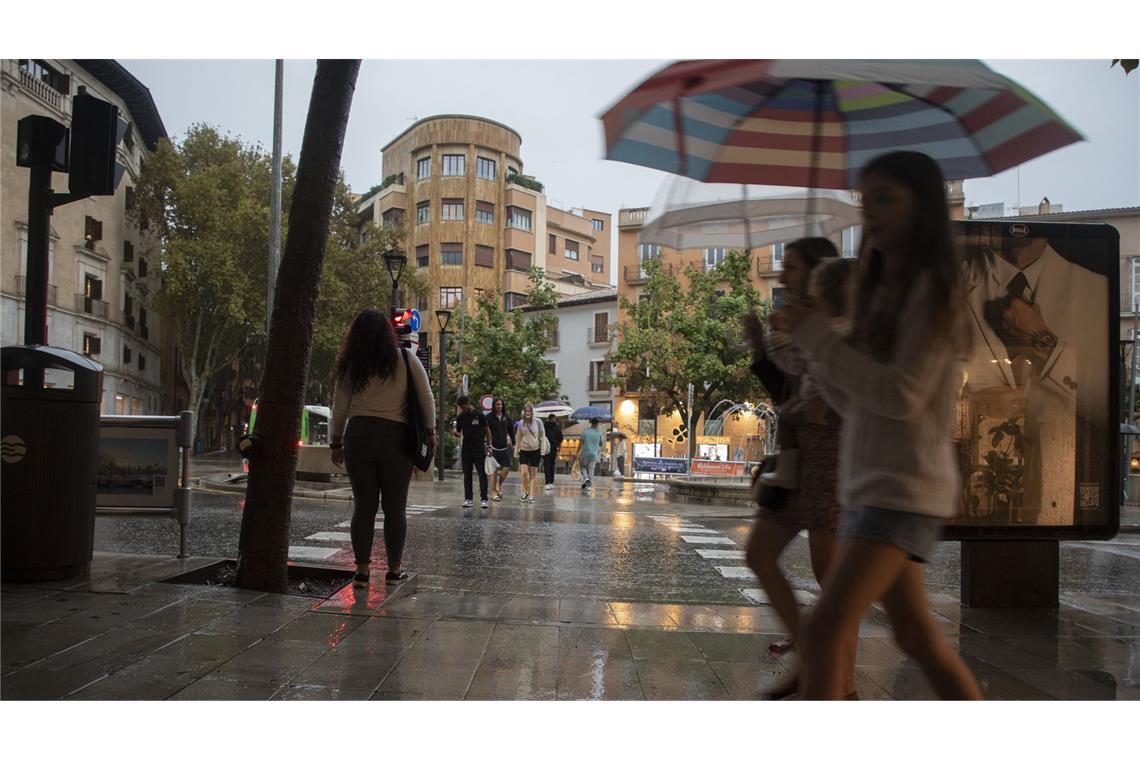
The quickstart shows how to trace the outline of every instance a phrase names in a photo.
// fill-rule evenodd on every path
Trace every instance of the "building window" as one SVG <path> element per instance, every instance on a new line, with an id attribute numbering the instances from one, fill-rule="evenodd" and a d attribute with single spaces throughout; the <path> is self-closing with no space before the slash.
<path id="1" fill-rule="evenodd" d="M 416 211 L 417 217 L 416 215 L 417 224 L 426 224 L 430 222 L 430 201 L 424 201 L 417 204 Z"/>
<path id="2" fill-rule="evenodd" d="M 144 340 L 148 340 L 147 313 L 145 309 L 140 306 L 139 313 L 139 336 Z"/>
<path id="3" fill-rule="evenodd" d="M 461 154 L 446 154 L 442 156 L 443 166 L 442 176 L 463 176 L 465 173 L 465 156 Z"/>
<path id="4" fill-rule="evenodd" d="M 429 245 L 421 245 L 416 247 L 415 251 L 416 255 L 416 267 L 425 268 L 429 266 Z"/>
<path id="5" fill-rule="evenodd" d="M 124 297 L 124 324 L 129 328 L 133 330 L 135 325 L 134 311 L 133 306 L 133 299 L 128 293 Z"/>
<path id="6" fill-rule="evenodd" d="M 548 234 L 548 255 L 557 255 L 557 236 L 553 234 Z"/>
<path id="7" fill-rule="evenodd" d="M 426 157 L 418 160 L 416 166 L 417 175 L 417 180 L 421 180 L 429 178 L 431 175 L 431 157 Z"/>
<path id="8" fill-rule="evenodd" d="M 463 262 L 463 247 L 462 243 L 441 243 L 441 264 L 445 266 L 462 266 Z"/>
<path id="9" fill-rule="evenodd" d="M 496 176 L 496 165 L 495 161 L 489 159 L 477 157 L 477 177 L 482 179 L 491 180 L 495 180 Z"/>
<path id="10" fill-rule="evenodd" d="M 725 260 L 726 249 L 722 248 L 705 248 L 705 269 L 708 271 L 720 265 Z"/>
<path id="11" fill-rule="evenodd" d="M 69 94 L 69 77 L 61 73 L 42 60 L 21 59 L 18 66 L 32 77 L 45 83 L 53 89 L 65 96 Z"/>
<path id="12" fill-rule="evenodd" d="M 1131 309 L 1133 312 L 1140 311 L 1138 308 L 1138 302 L 1140 302 L 1140 258 L 1133 258 L 1131 261 Z"/>
<path id="13" fill-rule="evenodd" d="M 124 134 L 123 142 L 128 155 L 133 154 L 134 144 L 133 132 L 134 132 L 133 124 L 128 124 Z"/>
<path id="14" fill-rule="evenodd" d="M 655 431 L 656 416 L 657 410 L 653 407 L 652 402 L 642 399 L 638 401 L 638 434 L 652 436 Z"/>
<path id="15" fill-rule="evenodd" d="M 146 357 L 144 353 L 140 351 L 138 355 L 138 367 L 140 371 L 146 371 Z"/>
<path id="16" fill-rule="evenodd" d="M 475 288 L 474 291 L 475 299 L 478 301 L 484 297 L 485 289 L 481 288 Z"/>
<path id="17" fill-rule="evenodd" d="M 464 203 L 462 199 L 443 199 L 441 207 L 441 221 L 462 221 L 464 218 Z"/>
<path id="18" fill-rule="evenodd" d="M 475 265 L 479 267 L 494 268 L 494 250 L 491 246 L 475 245 Z M 479 294 L 478 288 L 476 291 L 476 298 Z"/>
<path id="19" fill-rule="evenodd" d="M 786 289 L 781 287 L 773 287 L 771 293 L 771 304 L 774 309 L 782 308 L 785 302 Z"/>
<path id="20" fill-rule="evenodd" d="M 772 252 L 771 267 L 773 271 L 780 271 L 783 269 L 784 243 L 777 243 L 772 246 Z"/>
<path id="21" fill-rule="evenodd" d="M 132 352 L 130 346 L 124 346 L 123 351 L 123 364 L 128 365 L 132 364 Z"/>
<path id="22" fill-rule="evenodd" d="M 129 263 L 134 261 L 134 249 L 132 243 L 128 241 L 124 241 L 123 259 L 124 263 Z"/>
<path id="23" fill-rule="evenodd" d="M 135 203 L 135 191 L 133 187 L 127 186 L 125 190 L 125 208 L 129 211 L 134 209 Z M 129 135 L 129 128 L 127 133 Z"/>
<path id="24" fill-rule="evenodd" d="M 527 302 L 527 296 L 524 294 L 513 292 L 506 292 L 504 298 L 505 309 L 509 310 L 524 306 Z"/>
<path id="25" fill-rule="evenodd" d="M 846 258 L 853 258 L 857 256 L 861 235 L 861 225 L 857 225 L 852 227 L 844 228 L 841 233 L 841 255 Z"/>
<path id="26" fill-rule="evenodd" d="M 508 249 L 506 253 L 506 266 L 507 270 L 524 272 L 529 272 L 531 265 L 532 257 L 531 253 L 512 249 Z"/>
<path id="27" fill-rule="evenodd" d="M 594 325 L 589 338 L 589 343 L 606 343 L 609 339 L 609 316 L 607 312 L 599 312 L 594 315 Z"/>
<path id="28" fill-rule="evenodd" d="M 639 260 L 644 263 L 646 261 L 652 259 L 656 259 L 660 257 L 661 249 L 660 245 L 650 244 L 641 244 L 638 246 Z"/>
<path id="29" fill-rule="evenodd" d="M 94 218 L 86 215 L 85 220 L 85 238 L 84 247 L 91 251 L 95 250 L 96 243 L 102 239 L 102 223 Z"/>
<path id="30" fill-rule="evenodd" d="M 514 206 L 508 206 L 508 214 L 507 227 L 528 231 L 532 230 L 532 213 L 528 210 Z"/>
<path id="31" fill-rule="evenodd" d="M 402 220 L 404 212 L 403 209 L 393 208 L 384 212 L 382 216 L 382 227 L 390 227 L 397 226 Z"/>
<path id="32" fill-rule="evenodd" d="M 598 391 L 608 391 L 610 388 L 609 377 L 609 373 L 606 360 L 590 362 L 589 377 L 589 391 L 593 392 Z"/>
<path id="33" fill-rule="evenodd" d="M 494 224 L 494 204 L 489 202 L 481 201 L 476 201 L 476 214 L 475 218 L 477 223 L 488 224 Z"/>
<path id="34" fill-rule="evenodd" d="M 604 224 L 604 220 L 598 219 L 591 219 L 592 226 L 595 231 L 603 231 L 605 227 Z"/>
<path id="35" fill-rule="evenodd" d="M 599 256 L 590 256 L 591 266 L 591 273 L 604 273 L 604 260 Z"/>
<path id="36" fill-rule="evenodd" d="M 83 347 L 82 354 L 90 356 L 96 356 L 100 354 L 101 350 L 101 337 L 90 333 L 84 333 L 83 338 Z"/>
<path id="37" fill-rule="evenodd" d="M 565 242 L 565 258 L 576 261 L 579 260 L 579 243 L 575 241 L 567 240 Z"/>
<path id="38" fill-rule="evenodd" d="M 442 287 L 439 291 L 440 295 L 439 302 L 439 308 L 444 309 L 453 309 L 459 306 L 462 301 L 462 288 L 456 287 Z"/>
<path id="39" fill-rule="evenodd" d="M 137 268 L 138 276 L 144 278 L 147 276 L 148 269 L 147 268 L 147 262 L 145 258 L 140 256 L 138 259 L 138 264 Z"/>

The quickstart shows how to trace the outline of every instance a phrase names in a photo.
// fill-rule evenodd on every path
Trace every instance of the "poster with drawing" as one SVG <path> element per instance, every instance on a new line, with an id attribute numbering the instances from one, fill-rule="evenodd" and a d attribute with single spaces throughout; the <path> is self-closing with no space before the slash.
<path id="1" fill-rule="evenodd" d="M 174 503 L 174 494 L 179 475 L 177 433 L 173 428 L 144 428 L 101 425 L 100 432 L 96 496 L 96 506 L 133 507 L 171 507 Z"/>
<path id="2" fill-rule="evenodd" d="M 1105 225 L 986 222 L 959 222 L 956 227 L 965 267 L 969 325 L 973 336 L 972 350 L 963 372 L 955 440 L 963 483 L 961 513 L 947 537 L 1012 535 L 1059 537 L 1109 531 L 1118 523 L 1117 450 L 1117 375 L 1116 346 L 1119 329 L 1119 240 L 1115 229 Z"/>

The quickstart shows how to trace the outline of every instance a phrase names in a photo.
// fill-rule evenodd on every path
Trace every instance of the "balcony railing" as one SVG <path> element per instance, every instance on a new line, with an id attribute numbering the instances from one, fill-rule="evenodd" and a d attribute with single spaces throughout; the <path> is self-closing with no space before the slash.
<path id="1" fill-rule="evenodd" d="M 643 225 L 647 217 L 648 208 L 638 208 L 634 209 L 621 209 L 619 212 L 619 227 L 638 226 Z"/>
<path id="2" fill-rule="evenodd" d="M 76 294 L 76 311 L 84 313 L 100 318 L 106 319 L 109 312 L 109 304 L 105 301 L 97 300 L 82 294 Z"/>
<path id="3" fill-rule="evenodd" d="M 26 297 L 26 276 L 20 275 L 15 276 L 17 297 Z M 47 297 L 49 305 L 58 305 L 58 286 L 49 283 Z"/>
<path id="4" fill-rule="evenodd" d="M 592 345 L 607 345 L 613 342 L 608 326 L 601 330 L 594 328 L 587 328 L 587 344 Z"/>
<path id="5" fill-rule="evenodd" d="M 63 111 L 65 98 L 63 94 L 59 92 L 42 80 L 35 77 L 26 70 L 20 69 L 20 76 L 21 86 L 34 96 L 58 111 Z"/>
<path id="6" fill-rule="evenodd" d="M 648 273 L 643 266 L 627 266 L 624 267 L 624 279 L 629 284 L 643 284 L 648 278 Z M 679 269 L 673 265 L 670 264 L 661 266 L 661 272 L 667 276 L 673 276 Z"/>

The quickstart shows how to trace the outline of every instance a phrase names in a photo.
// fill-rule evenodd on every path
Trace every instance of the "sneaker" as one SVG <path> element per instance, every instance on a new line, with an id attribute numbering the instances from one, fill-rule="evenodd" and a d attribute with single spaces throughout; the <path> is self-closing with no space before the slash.
<path id="1" fill-rule="evenodd" d="M 553 491 L 553 484 L 548 484 L 544 485 L 544 492 L 549 492 Z"/>
<path id="2" fill-rule="evenodd" d="M 484 509 L 489 509 L 489 503 L 487 499 L 482 499 L 481 502 L 481 508 Z"/>
<path id="3" fill-rule="evenodd" d="M 470 508 L 473 506 L 473 502 L 470 500 L 465 500 L 463 504 L 464 509 L 465 508 Z"/>

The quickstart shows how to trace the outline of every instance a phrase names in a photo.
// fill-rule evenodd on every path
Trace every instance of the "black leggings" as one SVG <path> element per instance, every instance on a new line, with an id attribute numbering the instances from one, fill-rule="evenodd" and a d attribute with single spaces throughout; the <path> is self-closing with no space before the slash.
<path id="1" fill-rule="evenodd" d="M 471 452 L 465 449 L 461 453 L 465 499 L 470 502 L 473 497 L 473 470 L 477 471 L 479 480 L 481 500 L 486 501 L 488 497 L 488 478 L 485 467 L 485 456 L 483 452 Z"/>
<path id="2" fill-rule="evenodd" d="M 370 564 L 374 535 L 374 523 L 378 508 L 383 507 L 384 519 L 383 532 L 388 568 L 400 567 L 407 533 L 406 512 L 407 497 L 413 466 L 406 450 L 407 425 L 382 418 L 356 416 L 349 421 L 344 438 L 345 466 L 350 479 L 354 500 L 354 510 L 351 522 L 351 536 L 355 560 L 358 565 Z"/>
<path id="3" fill-rule="evenodd" d="M 545 485 L 553 485 L 555 481 L 555 470 L 557 459 L 557 448 L 553 448 L 550 453 L 544 457 L 544 463 Z"/>

